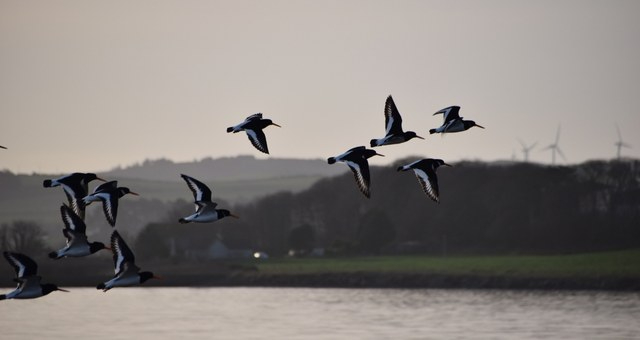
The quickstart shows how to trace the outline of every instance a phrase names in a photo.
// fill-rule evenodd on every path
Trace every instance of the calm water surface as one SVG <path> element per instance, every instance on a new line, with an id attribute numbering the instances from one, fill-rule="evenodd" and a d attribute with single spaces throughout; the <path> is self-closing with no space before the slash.
<path id="1" fill-rule="evenodd" d="M 75 288 L 69 293 L 55 292 L 41 299 L 19 301 L 13 300 L 0 302 L 0 339 L 11 339 L 245 339 L 640 339 L 640 293 L 515 291 L 493 290 L 443 290 L 256 288 L 119 288 L 103 293 L 90 288 Z"/>

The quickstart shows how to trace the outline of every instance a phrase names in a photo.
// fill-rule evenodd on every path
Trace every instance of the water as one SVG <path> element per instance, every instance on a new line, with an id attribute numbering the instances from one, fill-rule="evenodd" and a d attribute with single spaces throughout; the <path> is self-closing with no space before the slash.
<path id="1" fill-rule="evenodd" d="M 339 289 L 263 288 L 117 288 L 105 293 L 89 288 L 75 288 L 69 293 L 55 292 L 43 298 L 23 301 L 10 300 L 0 302 L 0 338 L 4 340 L 15 339 L 177 339 L 181 340 L 196 339 L 564 339 L 640 339 L 640 293 L 465 290 Z"/>

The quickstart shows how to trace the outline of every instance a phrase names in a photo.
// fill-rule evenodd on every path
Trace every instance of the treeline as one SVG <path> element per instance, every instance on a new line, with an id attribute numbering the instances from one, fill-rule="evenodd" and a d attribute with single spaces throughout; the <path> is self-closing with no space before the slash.
<path id="1" fill-rule="evenodd" d="M 229 218 L 207 225 L 181 225 L 176 222 L 178 218 L 192 212 L 192 203 L 183 201 L 167 208 L 166 222 L 149 224 L 140 233 L 136 243 L 137 251 L 146 257 L 180 256 L 187 251 L 204 250 L 218 238 L 230 248 L 242 248 L 268 252 L 272 256 L 284 255 L 293 249 L 298 254 L 310 253 L 314 248 L 323 248 L 329 254 L 423 253 L 432 254 L 504 254 L 527 253 L 567 253 L 640 247 L 640 162 L 636 160 L 610 161 L 591 161 L 579 165 L 554 167 L 523 163 L 496 164 L 477 162 L 461 162 L 438 170 L 441 203 L 437 204 L 426 197 L 411 172 L 396 172 L 396 167 L 409 159 L 388 167 L 371 167 L 371 199 L 365 198 L 358 190 L 351 174 L 322 179 L 307 190 L 296 194 L 284 192 L 270 195 L 249 204 L 231 206 L 221 203 L 220 208 L 228 208 L 242 218 L 237 220 Z"/>

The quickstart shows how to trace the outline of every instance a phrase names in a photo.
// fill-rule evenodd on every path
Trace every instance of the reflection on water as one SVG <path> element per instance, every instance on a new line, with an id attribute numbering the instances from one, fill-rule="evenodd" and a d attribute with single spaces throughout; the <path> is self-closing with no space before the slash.
<path id="1" fill-rule="evenodd" d="M 640 293 L 473 290 L 327 289 L 272 288 L 118 288 L 105 293 L 88 288 L 76 288 L 70 293 L 55 292 L 41 299 L 1 301 L 0 339 L 105 339 L 360 339 L 452 339 L 456 338 L 499 339 L 637 339 L 640 335 Z"/>

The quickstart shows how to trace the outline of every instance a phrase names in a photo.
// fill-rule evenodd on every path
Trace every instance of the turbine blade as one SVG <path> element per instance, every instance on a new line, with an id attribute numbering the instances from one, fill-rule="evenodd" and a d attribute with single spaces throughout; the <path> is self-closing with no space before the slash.
<path id="1" fill-rule="evenodd" d="M 566 157 L 565 156 L 559 147 L 556 147 L 556 149 L 558 153 L 563 159 L 564 160 L 566 161 Z"/>

